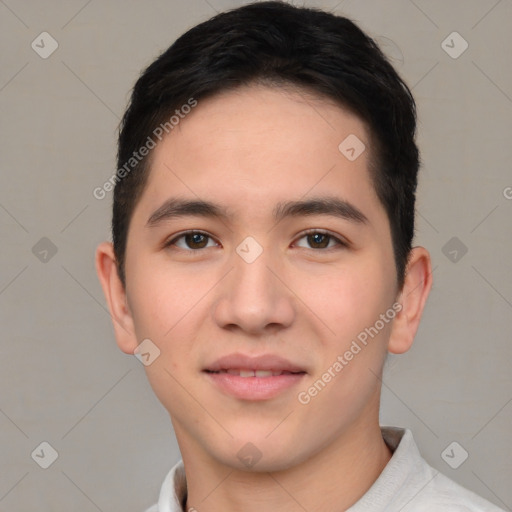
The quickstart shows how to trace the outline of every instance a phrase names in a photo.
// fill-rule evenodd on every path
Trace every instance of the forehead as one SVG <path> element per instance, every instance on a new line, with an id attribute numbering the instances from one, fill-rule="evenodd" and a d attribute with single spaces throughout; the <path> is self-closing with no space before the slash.
<path id="1" fill-rule="evenodd" d="M 248 212 L 253 216 L 267 205 L 275 212 L 275 204 L 291 198 L 295 199 L 336 193 L 344 199 L 372 204 L 366 208 L 382 210 L 370 180 L 368 168 L 371 147 L 365 124 L 356 116 L 334 103 L 299 90 L 266 87 L 253 85 L 220 94 L 203 101 L 181 120 L 154 150 L 150 174 L 142 202 L 154 205 L 165 200 L 169 194 L 210 200 L 227 205 L 226 209 L 236 215 Z"/>

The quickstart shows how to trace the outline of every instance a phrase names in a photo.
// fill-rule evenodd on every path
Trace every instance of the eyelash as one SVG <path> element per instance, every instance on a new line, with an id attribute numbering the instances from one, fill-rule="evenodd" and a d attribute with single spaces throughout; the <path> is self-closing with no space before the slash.
<path id="1" fill-rule="evenodd" d="M 349 244 L 325 230 L 317 229 L 311 229 L 302 233 L 296 240 L 299 240 L 310 235 L 317 234 L 326 235 L 329 239 L 329 243 L 332 239 L 337 243 L 337 247 L 323 248 L 308 248 L 308 250 L 317 251 L 329 251 L 338 248 L 347 248 Z M 189 235 L 199 234 L 211 239 L 216 240 L 212 236 L 204 232 L 196 230 L 190 230 L 184 232 L 164 243 L 164 248 L 171 248 L 177 241 L 186 236 Z M 187 249 L 177 248 L 180 250 L 191 253 L 201 251 L 209 247 L 204 248 L 196 249 Z"/>

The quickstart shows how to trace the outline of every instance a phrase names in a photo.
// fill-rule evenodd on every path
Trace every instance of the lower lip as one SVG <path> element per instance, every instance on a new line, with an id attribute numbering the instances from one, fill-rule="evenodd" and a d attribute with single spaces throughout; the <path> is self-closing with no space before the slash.
<path id="1" fill-rule="evenodd" d="M 305 375 L 305 373 L 295 374 L 282 374 L 277 376 L 265 377 L 243 377 L 226 373 L 217 373 L 205 372 L 208 377 L 224 392 L 239 399 L 256 401 L 270 399 L 298 384 Z"/>

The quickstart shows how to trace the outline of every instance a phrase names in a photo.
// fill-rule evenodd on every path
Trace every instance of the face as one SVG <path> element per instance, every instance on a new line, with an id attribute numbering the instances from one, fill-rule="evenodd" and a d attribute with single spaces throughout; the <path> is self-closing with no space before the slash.
<path id="1" fill-rule="evenodd" d="M 315 456 L 342 436 L 376 420 L 378 413 L 379 378 L 393 328 L 394 304 L 397 296 L 395 268 L 388 218 L 373 189 L 368 170 L 371 146 L 365 126 L 358 118 L 339 107 L 297 91 L 252 86 L 203 101 L 155 148 L 148 182 L 131 220 L 126 252 L 126 296 L 137 343 L 149 338 L 161 353 L 145 370 L 155 393 L 170 414 L 183 455 L 189 453 L 233 467 L 244 467 L 244 454 L 261 458 L 254 468 L 266 471 L 285 468 Z"/>

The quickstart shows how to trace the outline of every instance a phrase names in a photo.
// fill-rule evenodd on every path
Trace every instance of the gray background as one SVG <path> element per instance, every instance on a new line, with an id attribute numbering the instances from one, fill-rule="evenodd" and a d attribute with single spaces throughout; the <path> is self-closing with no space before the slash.
<path id="1" fill-rule="evenodd" d="M 156 501 L 162 478 L 179 457 L 168 415 L 153 395 L 138 359 L 118 351 L 93 263 L 96 244 L 109 237 L 111 193 L 100 202 L 91 193 L 113 174 L 117 125 L 138 72 L 188 28 L 219 11 L 248 2 L 224 0 L 76 1 L 48 0 L 44 2 L 0 0 L 0 34 L 3 61 L 0 67 L 1 153 L 0 223 L 2 248 L 0 263 L 0 313 L 1 317 L 0 400 L 0 511 L 141 511 Z M 432 251 L 434 285 L 414 348 L 404 356 L 391 356 L 384 377 L 382 423 L 411 427 L 428 463 L 507 510 L 512 508 L 512 321 L 511 225 L 512 209 L 512 79 L 512 2 L 508 0 L 410 1 L 306 1 L 349 16 L 375 37 L 411 86 L 419 104 L 419 142 L 424 163 L 419 188 L 417 242 Z M 45 440 L 60 455 L 48 469 L 42 469 L 30 455 Z M 60 44 L 50 57 L 42 59 L 30 45 L 45 30 Z M 470 44 L 465 52 L 453 59 L 441 44 L 455 30 Z M 448 452 L 453 465 L 467 451 L 470 457 L 457 469 L 452 469 L 440 455 L 455 440 L 461 445 Z M 452 53 L 461 51 L 463 41 L 452 36 L 444 44 Z"/>

